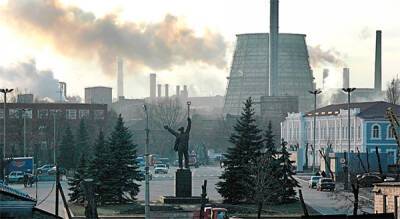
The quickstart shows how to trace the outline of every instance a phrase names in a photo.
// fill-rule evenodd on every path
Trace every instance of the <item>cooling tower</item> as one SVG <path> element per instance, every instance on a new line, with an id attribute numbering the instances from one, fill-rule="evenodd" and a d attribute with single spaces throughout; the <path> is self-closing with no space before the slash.
<path id="1" fill-rule="evenodd" d="M 230 70 L 230 74 L 225 99 L 224 114 L 239 115 L 244 101 L 250 96 L 256 101 L 260 101 L 260 96 L 265 96 L 265 91 L 270 89 L 268 83 L 269 79 L 269 34 L 265 33 L 257 33 L 255 34 L 241 34 L 237 35 L 236 45 Z M 302 112 L 310 110 L 312 106 L 313 100 L 312 96 L 307 91 L 313 89 L 313 78 L 308 59 L 309 57 L 305 39 L 306 35 L 300 34 L 279 34 L 278 71 L 278 75 L 279 87 L 275 96 L 299 96 L 299 110 Z"/>
<path id="2" fill-rule="evenodd" d="M 382 32 L 379 30 L 377 30 L 376 33 L 376 40 L 375 59 L 375 74 L 374 87 L 376 91 L 381 91 L 382 89 L 382 61 L 381 63 L 382 57 L 381 50 L 382 46 L 381 41 L 381 36 Z"/>

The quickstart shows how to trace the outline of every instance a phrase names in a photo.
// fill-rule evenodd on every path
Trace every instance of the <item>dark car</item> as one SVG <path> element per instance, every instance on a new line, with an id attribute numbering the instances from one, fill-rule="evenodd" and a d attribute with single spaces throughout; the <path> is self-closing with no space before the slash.
<path id="1" fill-rule="evenodd" d="M 360 187 L 373 187 L 375 183 L 379 183 L 384 182 L 384 178 L 379 175 L 372 173 L 365 173 L 367 174 L 357 175 L 357 179 Z"/>
<path id="2" fill-rule="evenodd" d="M 327 190 L 334 191 L 335 187 L 335 185 L 334 181 L 330 178 L 320 178 L 317 184 L 317 190 L 320 191 Z"/>
<path id="3" fill-rule="evenodd" d="M 309 188 L 313 188 L 316 187 L 318 182 L 320 178 L 323 178 L 320 176 L 311 176 L 311 177 L 308 183 Z"/>

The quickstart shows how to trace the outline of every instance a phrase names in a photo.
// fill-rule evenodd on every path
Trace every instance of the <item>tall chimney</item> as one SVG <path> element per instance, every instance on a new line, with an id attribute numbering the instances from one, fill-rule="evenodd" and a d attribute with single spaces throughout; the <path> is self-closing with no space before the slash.
<path id="1" fill-rule="evenodd" d="M 182 95 L 184 98 L 188 98 L 188 94 L 187 85 L 184 85 L 183 88 Z"/>
<path id="2" fill-rule="evenodd" d="M 329 75 L 329 69 L 323 69 L 323 76 L 322 87 L 323 89 L 327 87 L 326 86 L 327 81 L 326 81 Z"/>
<path id="3" fill-rule="evenodd" d="M 381 51 L 382 47 L 381 40 L 382 31 L 381 30 L 377 30 L 376 33 L 376 39 L 375 58 L 375 72 L 374 89 L 377 91 L 381 91 L 382 89 L 382 64 L 381 59 L 382 61 L 382 55 Z"/>
<path id="4" fill-rule="evenodd" d="M 155 99 L 156 95 L 156 75 L 155 73 L 151 73 L 150 76 L 150 100 L 154 101 L 153 100 Z"/>
<path id="5" fill-rule="evenodd" d="M 278 90 L 279 86 L 278 75 L 278 58 L 279 24 L 279 0 L 270 0 L 270 22 L 269 45 L 269 96 L 275 96 L 279 95 Z"/>
<path id="6" fill-rule="evenodd" d="M 117 91 L 118 99 L 124 97 L 123 90 L 124 90 L 123 85 L 124 84 L 123 81 L 123 61 L 121 57 L 117 57 L 117 78 L 118 82 L 117 87 Z"/>
<path id="7" fill-rule="evenodd" d="M 180 87 L 178 84 L 176 87 L 176 97 L 179 97 L 180 95 Z"/>
<path id="8" fill-rule="evenodd" d="M 163 85 L 159 84 L 157 86 L 157 90 L 158 96 L 157 94 L 158 98 L 161 98 L 162 89 L 161 91 L 162 87 L 162 86 Z"/>
<path id="9" fill-rule="evenodd" d="M 169 96 L 169 84 L 165 84 L 165 97 L 168 98 Z"/>
<path id="10" fill-rule="evenodd" d="M 349 80 L 349 70 L 350 72 L 349 68 L 343 68 L 343 76 L 342 87 L 344 88 L 348 88 L 350 87 Z"/>

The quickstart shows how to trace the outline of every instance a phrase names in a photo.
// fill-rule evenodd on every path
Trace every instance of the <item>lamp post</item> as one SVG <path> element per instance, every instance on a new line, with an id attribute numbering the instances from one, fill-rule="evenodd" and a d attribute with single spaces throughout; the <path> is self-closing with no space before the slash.
<path id="1" fill-rule="evenodd" d="M 9 89 L 5 88 L 4 89 L 0 89 L 0 92 L 3 93 L 4 106 L 3 111 L 3 138 L 2 159 L 1 166 L 2 172 L 1 170 L 2 176 L 3 177 L 1 177 L 4 183 L 5 175 L 5 157 L 6 139 L 6 107 L 7 97 L 7 93 L 9 93 L 13 91 L 13 89 Z"/>
<path id="2" fill-rule="evenodd" d="M 147 106 L 145 105 L 143 105 L 146 116 L 146 130 L 145 128 L 146 135 L 145 154 L 145 218 L 148 219 L 150 218 L 150 214 L 149 195 L 149 155 L 148 151 L 149 143 L 149 120 Z"/>
<path id="3" fill-rule="evenodd" d="M 347 93 L 348 97 L 348 137 L 347 135 L 348 141 L 348 149 L 347 154 L 346 161 L 345 165 L 347 170 L 347 175 L 344 188 L 345 190 L 349 190 L 350 178 L 350 171 L 349 164 L 350 156 L 351 138 L 351 134 L 350 130 L 351 126 L 350 117 L 350 100 L 351 92 L 352 92 L 357 89 L 355 88 L 343 88 L 342 90 Z"/>
<path id="4" fill-rule="evenodd" d="M 316 158 L 315 154 L 316 142 L 316 118 L 317 100 L 317 95 L 323 92 L 319 89 L 315 89 L 317 90 L 313 90 L 309 91 L 309 93 L 314 95 L 314 105 L 313 122 L 313 144 L 312 151 L 313 155 L 312 170 L 313 174 L 315 172 L 315 168 Z M 307 154 L 306 156 L 308 156 Z"/>

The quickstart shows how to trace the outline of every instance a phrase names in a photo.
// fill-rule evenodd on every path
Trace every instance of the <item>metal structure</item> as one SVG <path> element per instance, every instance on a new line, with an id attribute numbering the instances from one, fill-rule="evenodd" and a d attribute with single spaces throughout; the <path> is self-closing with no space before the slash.
<path id="1" fill-rule="evenodd" d="M 345 190 L 348 190 L 349 188 L 348 186 L 351 181 L 350 171 L 348 164 L 349 166 L 350 153 L 351 149 L 351 131 L 350 110 L 350 102 L 351 92 L 352 92 L 357 89 L 355 88 L 343 88 L 342 90 L 347 93 L 348 97 L 348 129 L 347 127 L 348 135 L 348 148 L 346 160 L 347 174 L 345 186 Z"/>
<path id="2" fill-rule="evenodd" d="M 1 162 L 2 175 L 2 179 L 4 183 L 5 177 L 5 165 L 4 167 L 5 158 L 6 138 L 6 121 L 7 115 L 6 111 L 7 99 L 7 93 L 11 93 L 14 89 L 10 89 L 4 88 L 6 89 L 0 89 L 0 92 L 3 93 L 3 99 L 4 103 L 3 108 L 3 139 L 2 158 Z"/>
<path id="3" fill-rule="evenodd" d="M 309 93 L 314 95 L 314 108 L 313 119 L 314 117 L 313 124 L 313 145 L 312 150 L 313 156 L 312 169 L 313 173 L 315 172 L 315 168 L 316 156 L 315 152 L 316 138 L 316 118 L 317 100 L 317 95 L 321 93 L 322 93 L 322 91 L 318 89 L 316 90 L 309 91 Z M 306 156 L 308 156 L 307 154 Z"/>
<path id="4" fill-rule="evenodd" d="M 269 33 L 256 33 L 254 34 L 241 34 L 237 35 L 236 45 L 230 70 L 225 98 L 223 114 L 239 115 L 242 104 L 250 95 L 255 102 L 260 102 L 261 96 L 268 96 L 269 84 L 269 48 L 268 44 L 269 40 Z M 307 91 L 313 89 L 313 77 L 309 62 L 309 56 L 305 39 L 306 36 L 302 34 L 279 34 L 279 44 L 278 77 L 279 85 L 274 96 L 299 96 L 299 111 L 308 111 L 312 109 L 312 98 Z M 260 109 L 256 106 L 256 112 Z"/>
<path id="5" fill-rule="evenodd" d="M 150 201 L 149 192 L 149 155 L 148 151 L 149 143 L 149 134 L 150 130 L 149 129 L 149 125 L 148 110 L 146 105 L 143 105 L 146 117 L 146 130 L 145 128 L 146 135 L 145 154 L 144 153 L 145 159 L 145 218 L 148 219 L 150 218 L 150 208 L 149 199 Z"/>

